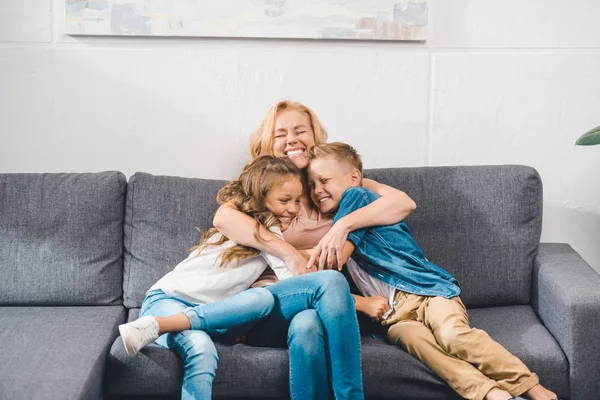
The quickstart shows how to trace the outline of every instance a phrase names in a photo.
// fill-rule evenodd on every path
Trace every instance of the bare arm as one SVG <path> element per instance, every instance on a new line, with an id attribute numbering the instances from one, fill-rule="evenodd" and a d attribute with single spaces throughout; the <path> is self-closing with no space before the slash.
<path id="1" fill-rule="evenodd" d="M 372 203 L 351 213 L 338 221 L 336 224 L 345 219 L 344 223 L 349 232 L 363 228 L 384 225 L 389 225 L 397 223 L 403 220 L 416 209 L 416 203 L 405 193 L 390 186 L 379 183 L 369 179 L 363 179 L 363 186 L 382 197 Z"/>
<path id="2" fill-rule="evenodd" d="M 358 312 L 365 314 L 375 321 L 380 321 L 382 317 L 390 308 L 388 300 L 385 297 L 381 296 L 364 297 L 359 295 L 352 294 L 355 302 L 355 307 Z"/>
<path id="3" fill-rule="evenodd" d="M 355 249 L 355 247 L 354 243 L 349 240 L 346 240 L 340 254 L 340 259 L 341 263 L 339 264 L 338 265 L 338 270 L 341 270 L 343 266 L 348 260 L 351 256 Z"/>
<path id="4" fill-rule="evenodd" d="M 283 260 L 292 273 L 295 275 L 311 272 L 306 267 L 306 259 L 291 245 L 278 237 L 270 231 L 261 225 L 259 229 L 259 233 L 263 241 L 259 241 L 255 238 L 254 233 L 256 222 L 253 218 L 238 210 L 233 204 L 225 203 L 219 207 L 213 219 L 213 226 L 222 234 L 237 243 L 243 245 L 268 253 Z"/>
<path id="5" fill-rule="evenodd" d="M 374 320 L 379 320 L 381 317 L 389 308 L 388 300 L 384 297 L 380 296 L 368 297 L 352 294 L 354 300 L 356 312 L 357 311 L 367 315 Z M 337 266 L 340 271 L 342 266 L 345 264 L 350 257 L 355 248 L 354 244 L 347 239 L 340 254 L 342 263 Z"/>
<path id="6" fill-rule="evenodd" d="M 388 300 L 382 296 L 363 297 L 363 296 L 352 294 L 354 301 L 356 310 L 368 316 L 373 320 L 377 321 L 381 320 L 381 318 L 390 308 Z M 346 263 L 355 249 L 355 244 L 347 239 L 342 248 L 341 255 L 342 265 Z M 341 266 L 337 268 L 341 270 Z"/>
<path id="7" fill-rule="evenodd" d="M 332 268 L 336 260 L 339 266 L 341 261 L 339 256 L 343 244 L 346 240 L 349 232 L 368 227 L 394 224 L 400 222 L 416 209 L 416 203 L 405 193 L 387 185 L 381 184 L 369 179 L 363 179 L 363 186 L 381 196 L 380 198 L 370 204 L 358 209 L 338 220 L 316 246 L 313 255 L 309 261 L 308 265 L 312 265 L 315 260 L 319 259 L 319 269 Z"/>
<path id="8" fill-rule="evenodd" d="M 312 249 L 305 249 L 299 250 L 297 249 L 298 252 L 308 261 L 312 255 L 314 249 L 310 248 Z"/>

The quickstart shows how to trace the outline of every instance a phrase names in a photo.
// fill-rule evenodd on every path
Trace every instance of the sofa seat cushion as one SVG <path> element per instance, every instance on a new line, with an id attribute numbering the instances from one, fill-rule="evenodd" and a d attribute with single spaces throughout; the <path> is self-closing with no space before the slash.
<path id="1" fill-rule="evenodd" d="M 543 384 L 565 397 L 568 393 L 568 365 L 565 357 L 555 340 L 543 326 L 528 305 L 470 310 L 471 322 L 474 327 L 483 329 L 522 360 L 541 377 Z M 458 398 L 443 381 L 422 364 L 404 351 L 381 340 L 366 336 L 362 340 L 363 378 L 366 398 L 410 398 L 433 399 Z M 213 389 L 215 398 L 288 398 L 288 354 L 286 349 L 259 348 L 240 344 L 230 346 L 217 343 L 219 363 Z M 147 347 L 134 357 L 127 356 L 120 338 L 116 338 L 109 355 L 107 373 L 107 395 L 150 395 L 177 396 L 180 391 L 183 371 L 181 361 L 175 352 L 153 345 Z M 139 311 L 134 309 L 130 311 L 129 320 L 136 319 Z"/>
<path id="2" fill-rule="evenodd" d="M 544 327 L 532 308 L 528 306 L 511 306 L 480 309 L 469 309 L 469 316 L 472 327 L 483 329 L 495 340 L 526 364 L 528 368 L 540 377 L 540 383 L 546 387 L 556 392 L 559 398 L 569 398 L 569 369 L 568 360 L 557 342 L 549 331 Z"/>
<path id="3" fill-rule="evenodd" d="M 126 310 L 121 306 L 96 306 L 92 307 L 0 307 L 0 374 L 0 397 L 4 399 L 102 399 L 102 383 L 106 358 L 111 345 L 118 334 L 117 326 L 125 320 Z"/>

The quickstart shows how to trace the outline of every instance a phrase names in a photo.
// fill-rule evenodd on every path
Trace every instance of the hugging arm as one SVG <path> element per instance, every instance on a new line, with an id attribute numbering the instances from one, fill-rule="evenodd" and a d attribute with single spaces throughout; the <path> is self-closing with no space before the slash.
<path id="1" fill-rule="evenodd" d="M 349 214 L 346 218 L 351 220 L 348 224 L 348 231 L 369 227 L 385 225 L 391 225 L 402 221 L 416 209 L 416 203 L 404 192 L 390 186 L 376 182 L 370 179 L 363 179 L 363 187 L 379 195 L 381 197 L 368 205 Z"/>
<path id="2" fill-rule="evenodd" d="M 388 299 L 382 296 L 378 296 L 364 297 L 356 294 L 352 294 L 354 301 L 356 311 L 363 313 L 375 321 L 380 321 L 383 315 L 390 310 L 390 307 Z M 341 261 L 345 264 L 355 248 L 354 243 L 350 240 L 346 240 L 341 252 Z"/>
<path id="3" fill-rule="evenodd" d="M 336 261 L 340 265 L 341 260 L 339 256 L 343 246 L 350 232 L 360 229 L 369 227 L 394 224 L 403 220 L 416 209 L 416 204 L 406 193 L 394 188 L 369 179 L 363 179 L 363 186 L 381 197 L 371 203 L 367 203 L 341 218 L 337 219 L 332 227 L 315 248 L 307 266 L 312 266 L 318 259 L 319 269 L 327 268 L 331 269 Z"/>
<path id="4" fill-rule="evenodd" d="M 257 240 L 254 233 L 255 232 L 256 220 L 240 211 L 232 203 L 225 203 L 219 207 L 213 219 L 213 226 L 222 234 L 236 243 L 256 249 L 282 259 L 292 274 L 297 275 L 312 271 L 306 269 L 306 259 L 291 245 L 261 225 L 259 229 L 259 233 L 262 241 Z"/>

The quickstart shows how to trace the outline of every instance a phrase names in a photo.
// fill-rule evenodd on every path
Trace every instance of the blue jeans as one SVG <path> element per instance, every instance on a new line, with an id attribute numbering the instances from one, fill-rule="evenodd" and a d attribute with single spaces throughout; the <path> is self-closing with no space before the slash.
<path id="1" fill-rule="evenodd" d="M 218 358 L 217 351 L 211 337 L 218 338 L 235 338 L 246 332 L 260 319 L 265 317 L 273 309 L 274 299 L 270 292 L 261 288 L 248 290 L 225 300 L 199 305 L 168 296 L 161 290 L 156 290 L 148 293 L 142 304 L 140 316 L 148 315 L 161 317 L 165 317 L 183 312 L 189 317 L 192 330 L 163 334 L 154 342 L 163 347 L 175 350 L 182 357 L 184 364 L 184 371 L 181 399 L 211 400 L 212 384 L 217 366 Z"/>
<path id="2" fill-rule="evenodd" d="M 330 376 L 335 399 L 364 399 L 361 370 L 360 337 L 354 303 L 345 277 L 337 271 L 322 271 L 294 277 L 267 287 L 274 297 L 275 305 L 270 314 L 254 326 L 248 334 L 248 344 L 258 346 L 284 346 L 286 337 L 289 349 L 290 365 L 290 399 L 329 399 L 329 376 Z"/>

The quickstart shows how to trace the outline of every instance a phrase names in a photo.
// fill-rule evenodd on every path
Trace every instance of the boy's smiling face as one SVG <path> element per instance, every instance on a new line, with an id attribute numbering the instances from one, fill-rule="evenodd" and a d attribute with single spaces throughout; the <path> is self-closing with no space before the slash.
<path id="1" fill-rule="evenodd" d="M 331 213 L 336 211 L 339 205 L 342 196 L 345 190 L 351 187 L 359 186 L 361 175 L 360 171 L 345 163 L 339 162 L 332 156 L 312 160 L 308 167 L 308 177 L 311 199 L 322 213 Z"/>

